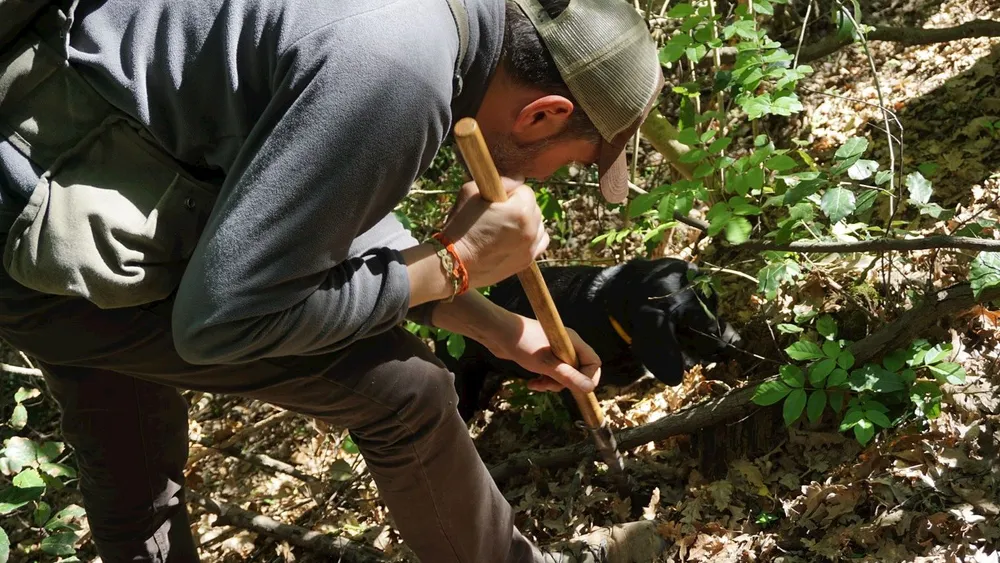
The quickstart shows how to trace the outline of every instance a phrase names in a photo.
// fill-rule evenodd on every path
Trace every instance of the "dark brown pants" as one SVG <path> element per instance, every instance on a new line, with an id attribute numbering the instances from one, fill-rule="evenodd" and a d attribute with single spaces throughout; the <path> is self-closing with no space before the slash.
<path id="1" fill-rule="evenodd" d="M 541 554 L 514 528 L 512 510 L 487 472 L 457 411 L 452 376 L 422 343 L 402 328 L 364 340 L 343 351 L 327 355 L 266 360 L 239 365 L 201 366 L 186 364 L 175 352 L 171 338 L 169 301 L 146 308 L 102 310 L 81 299 L 38 294 L 19 285 L 0 271 L 0 337 L 40 361 L 49 387 L 63 411 L 63 435 L 76 452 L 84 502 L 97 547 L 105 563 L 124 561 L 198 562 L 184 502 L 183 470 L 187 454 L 187 410 L 178 388 L 251 397 L 351 430 L 403 539 L 424 563 L 542 562 Z"/>

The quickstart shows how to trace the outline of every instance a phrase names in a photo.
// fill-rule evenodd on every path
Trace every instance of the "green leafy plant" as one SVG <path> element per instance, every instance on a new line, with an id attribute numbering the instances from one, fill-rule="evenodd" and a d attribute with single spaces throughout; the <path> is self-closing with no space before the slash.
<path id="1" fill-rule="evenodd" d="M 39 442 L 25 436 L 13 435 L 4 440 L 0 456 L 0 474 L 10 478 L 9 484 L 0 487 L 0 516 L 10 518 L 15 514 L 21 514 L 30 524 L 33 538 L 38 542 L 33 547 L 22 541 L 22 548 L 28 555 L 42 553 L 58 557 L 60 561 L 79 561 L 76 557 L 78 538 L 77 533 L 82 529 L 79 523 L 85 514 L 83 508 L 73 503 L 57 511 L 49 498 L 51 492 L 59 491 L 69 482 L 76 478 L 76 471 L 65 463 L 65 448 L 62 442 L 51 441 Z M 14 408 L 6 426 L 16 432 L 25 429 L 29 420 L 31 401 L 41 395 L 37 388 L 20 387 L 14 394 Z M 0 561 L 7 561 L 12 546 L 6 533 L 0 528 Z"/>
<path id="2" fill-rule="evenodd" d="M 563 431 L 569 430 L 571 423 L 571 416 L 560 398 L 558 394 L 545 392 L 540 393 L 531 391 L 522 381 L 512 381 L 509 385 L 510 396 L 507 400 L 513 409 L 520 414 L 519 422 L 524 432 L 535 431 L 543 427 Z"/>
<path id="3" fill-rule="evenodd" d="M 840 419 L 840 431 L 853 430 L 855 438 L 863 445 L 869 442 L 879 428 L 890 428 L 911 415 L 932 419 L 940 414 L 941 383 L 961 384 L 965 381 L 966 373 L 959 364 L 946 361 L 951 352 L 951 344 L 930 345 L 926 340 L 917 340 L 904 350 L 896 350 L 885 356 L 881 363 L 870 362 L 857 367 L 848 341 L 837 338 L 838 328 L 836 321 L 829 314 L 816 317 L 815 330 L 818 341 L 802 339 L 784 349 L 790 359 L 806 364 L 788 364 L 781 366 L 778 378 L 759 384 L 752 399 L 756 404 L 767 406 L 783 401 L 783 416 L 786 424 L 791 425 L 805 415 L 809 422 L 816 423 L 828 408 Z"/>

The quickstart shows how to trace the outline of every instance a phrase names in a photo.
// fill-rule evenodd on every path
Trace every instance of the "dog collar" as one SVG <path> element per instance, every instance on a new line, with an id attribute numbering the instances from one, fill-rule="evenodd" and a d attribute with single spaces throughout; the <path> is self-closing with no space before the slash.
<path id="1" fill-rule="evenodd" d="M 630 346 L 632 344 L 632 340 L 630 336 L 624 329 L 621 325 L 613 316 L 609 314 L 608 318 L 612 326 L 616 332 L 622 339 L 626 344 Z"/>

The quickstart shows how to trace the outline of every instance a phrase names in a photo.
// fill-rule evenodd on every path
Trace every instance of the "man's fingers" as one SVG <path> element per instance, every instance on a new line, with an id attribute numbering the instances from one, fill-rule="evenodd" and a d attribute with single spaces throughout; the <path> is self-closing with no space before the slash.
<path id="1" fill-rule="evenodd" d="M 596 382 L 590 377 L 582 373 L 568 364 L 560 362 L 554 369 L 550 375 L 554 379 L 564 386 L 573 388 L 583 392 L 592 392 L 596 386 Z"/>
<path id="2" fill-rule="evenodd" d="M 528 381 L 526 385 L 530 390 L 538 392 L 558 392 L 566 388 L 555 380 L 548 377 L 538 377 Z"/>
<path id="3" fill-rule="evenodd" d="M 512 193 L 525 183 L 523 177 L 502 177 L 501 180 L 504 188 L 508 196 L 512 195 Z"/>

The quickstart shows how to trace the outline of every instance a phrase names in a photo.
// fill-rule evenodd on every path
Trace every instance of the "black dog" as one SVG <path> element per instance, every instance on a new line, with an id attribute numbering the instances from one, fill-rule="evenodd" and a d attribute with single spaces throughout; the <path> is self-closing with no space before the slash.
<path id="1" fill-rule="evenodd" d="M 551 267 L 541 269 L 557 309 L 565 325 L 576 330 L 583 340 L 593 348 L 602 360 L 601 383 L 621 386 L 635 381 L 648 371 L 666 385 L 675 385 L 681 382 L 685 370 L 700 362 L 724 360 L 742 339 L 728 323 L 720 321 L 716 314 L 717 300 L 714 291 L 707 295 L 690 282 L 698 270 L 695 265 L 679 259 L 663 258 L 655 260 L 635 259 L 624 264 L 608 268 L 583 266 Z M 529 378 L 536 377 L 513 362 L 497 359 L 481 344 L 468 339 L 463 356 L 457 360 L 449 355 L 443 344 L 437 347 L 437 355 L 455 375 L 461 416 L 467 421 L 486 406 L 508 375 Z M 508 310 L 534 319 L 534 314 L 516 276 L 493 286 L 488 299 Z"/>

